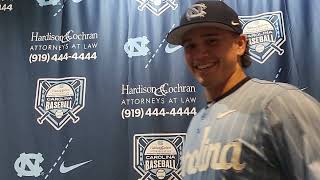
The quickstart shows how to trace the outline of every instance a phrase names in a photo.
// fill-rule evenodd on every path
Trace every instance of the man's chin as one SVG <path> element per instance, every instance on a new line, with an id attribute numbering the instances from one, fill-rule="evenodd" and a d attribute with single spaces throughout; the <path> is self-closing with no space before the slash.
<path id="1" fill-rule="evenodd" d="M 209 86 L 210 83 L 207 81 L 201 78 L 198 78 L 197 80 L 199 84 L 200 84 L 205 87 Z"/>
<path id="2" fill-rule="evenodd" d="M 204 87 L 209 89 L 212 88 L 216 87 L 219 83 L 217 82 L 212 82 L 212 80 L 210 81 L 205 79 L 199 78 L 197 78 L 198 83 Z"/>

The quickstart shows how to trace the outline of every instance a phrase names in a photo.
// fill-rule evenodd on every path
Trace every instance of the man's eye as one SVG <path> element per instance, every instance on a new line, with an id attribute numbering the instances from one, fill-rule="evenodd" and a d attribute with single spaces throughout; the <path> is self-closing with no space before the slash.
<path id="1" fill-rule="evenodd" d="M 207 42 L 210 46 L 211 45 L 216 44 L 218 40 L 216 39 L 208 39 Z"/>
<path id="2" fill-rule="evenodd" d="M 191 43 L 187 43 L 182 46 L 186 49 L 191 49 L 195 47 L 195 45 Z"/>

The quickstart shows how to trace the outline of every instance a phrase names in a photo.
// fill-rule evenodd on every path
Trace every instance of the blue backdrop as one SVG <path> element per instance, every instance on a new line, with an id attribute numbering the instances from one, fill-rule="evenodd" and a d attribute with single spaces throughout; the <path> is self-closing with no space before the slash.
<path id="1" fill-rule="evenodd" d="M 71 180 L 102 179 L 114 180 L 157 179 L 180 179 L 180 159 L 186 130 L 192 117 L 205 103 L 202 89 L 191 76 L 184 64 L 183 47 L 170 45 L 165 40 L 166 34 L 179 23 L 180 16 L 195 1 L 190 0 L 0 0 L 0 80 L 0 180 L 33 179 Z M 238 12 L 244 29 L 244 33 L 248 35 L 250 44 L 250 56 L 253 60 L 252 65 L 247 71 L 250 76 L 268 80 L 287 82 L 295 85 L 320 100 L 319 84 L 320 80 L 319 66 L 320 29 L 318 23 L 317 11 L 320 7 L 320 1 L 314 0 L 297 1 L 275 0 L 224 0 Z"/>

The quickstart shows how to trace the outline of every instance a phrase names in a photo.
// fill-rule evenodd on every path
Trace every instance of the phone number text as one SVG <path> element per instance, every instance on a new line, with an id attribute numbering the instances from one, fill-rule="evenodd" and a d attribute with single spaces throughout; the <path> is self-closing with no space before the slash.
<path id="1" fill-rule="evenodd" d="M 13 8 L 12 4 L 0 4 L 0 11 L 12 11 L 13 9 Z"/>
<path id="2" fill-rule="evenodd" d="M 76 60 L 93 60 L 97 59 L 97 53 L 95 52 L 91 53 L 91 52 L 87 53 L 76 53 L 68 54 L 70 53 L 58 54 L 48 54 L 50 53 L 42 54 L 35 54 L 31 53 L 29 57 L 29 61 L 30 63 L 39 62 L 44 62 L 48 63 L 49 61 L 53 61 L 57 62 L 58 61 L 62 61 L 71 59 Z"/>
<path id="3" fill-rule="evenodd" d="M 154 116 L 168 116 L 166 115 L 173 116 L 179 116 L 188 115 L 186 116 L 192 115 L 196 115 L 196 107 L 191 107 L 193 108 L 187 107 L 184 108 L 180 107 L 178 108 L 173 108 L 169 109 L 163 108 L 149 108 L 145 109 L 141 108 L 133 109 L 122 109 L 121 114 L 122 119 L 133 118 L 144 118 L 145 116 L 149 117 Z"/>

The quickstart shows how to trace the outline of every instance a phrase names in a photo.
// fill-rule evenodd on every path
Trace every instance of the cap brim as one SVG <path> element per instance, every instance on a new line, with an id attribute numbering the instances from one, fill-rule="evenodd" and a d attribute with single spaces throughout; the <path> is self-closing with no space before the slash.
<path id="1" fill-rule="evenodd" d="M 181 26 L 177 27 L 171 31 L 168 35 L 166 39 L 170 44 L 177 45 L 182 45 L 182 39 L 185 34 L 185 33 L 194 28 L 203 27 L 214 27 L 230 31 L 235 32 L 235 30 L 230 27 L 226 25 L 221 23 L 211 22 L 201 22 L 197 23 L 188 24 Z"/>

